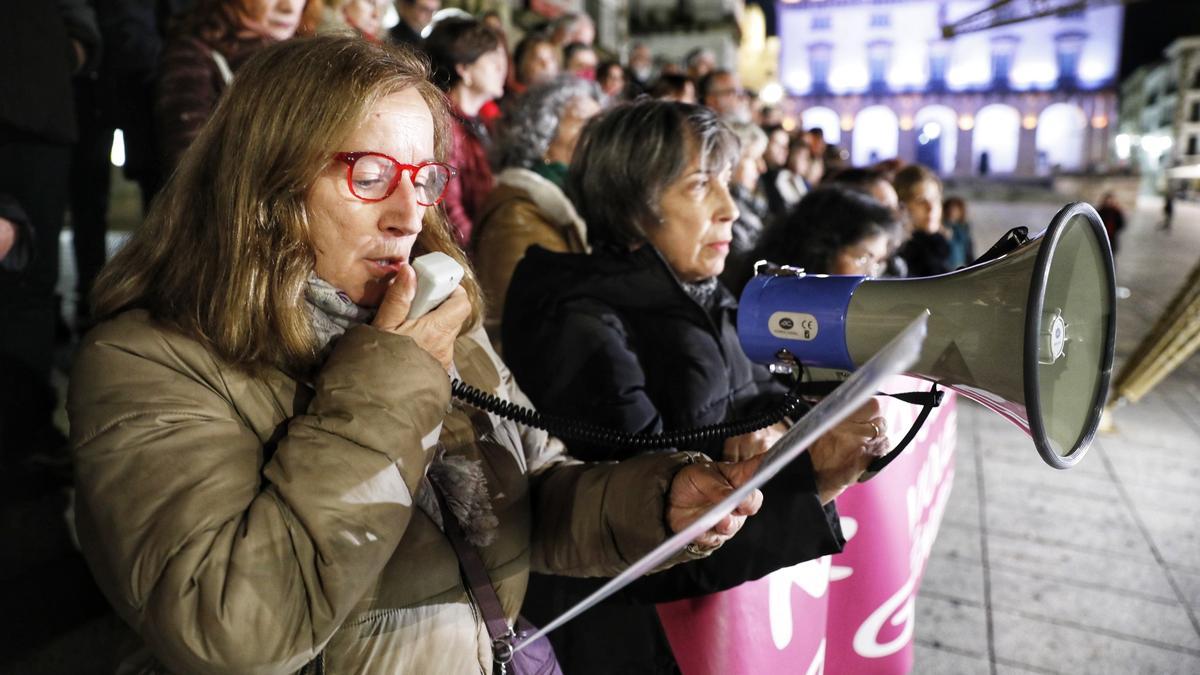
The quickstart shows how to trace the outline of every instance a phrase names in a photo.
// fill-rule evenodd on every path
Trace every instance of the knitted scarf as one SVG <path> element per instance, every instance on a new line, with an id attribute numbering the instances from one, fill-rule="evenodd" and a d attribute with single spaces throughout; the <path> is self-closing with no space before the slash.
<path id="1" fill-rule="evenodd" d="M 495 540 L 499 522 L 493 512 L 481 461 L 447 454 L 439 441 L 441 424 L 423 440 L 426 450 L 436 444 L 434 458 L 420 484 L 415 500 L 419 508 L 435 522 L 439 528 L 444 529 L 441 512 L 435 497 L 433 486 L 441 493 L 451 511 L 459 522 L 469 543 L 478 547 L 488 546 Z M 322 359 L 327 357 L 337 339 L 349 329 L 369 322 L 374 316 L 373 310 L 357 306 L 346 294 L 314 275 L 310 275 L 306 296 L 313 328 L 320 346 Z"/>

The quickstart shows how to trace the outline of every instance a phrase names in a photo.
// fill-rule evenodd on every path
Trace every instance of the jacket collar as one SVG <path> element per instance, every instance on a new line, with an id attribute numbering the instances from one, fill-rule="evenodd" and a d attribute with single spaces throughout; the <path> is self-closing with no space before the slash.
<path id="1" fill-rule="evenodd" d="M 707 314 L 685 291 L 681 282 L 655 247 L 647 244 L 633 251 L 625 252 L 598 249 L 591 254 L 571 254 L 555 253 L 536 247 L 531 248 L 520 265 L 524 270 L 523 298 L 511 294 L 508 303 L 532 301 L 547 310 L 563 302 L 584 298 L 598 299 L 616 308 L 638 311 L 666 310 L 685 305 Z M 716 306 L 721 309 L 736 309 L 736 301 L 730 292 L 722 286 L 717 289 Z"/>
<path id="2" fill-rule="evenodd" d="M 587 242 L 587 230 L 586 225 L 562 190 L 552 182 L 532 171 L 521 167 L 511 167 L 503 170 L 496 178 L 497 184 L 511 187 L 522 190 L 528 194 L 529 198 L 550 221 L 562 229 L 573 229 L 581 242 Z"/>

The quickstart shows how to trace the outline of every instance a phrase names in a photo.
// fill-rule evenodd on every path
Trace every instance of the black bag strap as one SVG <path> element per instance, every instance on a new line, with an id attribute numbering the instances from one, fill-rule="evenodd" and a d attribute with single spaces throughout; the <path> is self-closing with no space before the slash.
<path id="1" fill-rule="evenodd" d="M 938 385 L 934 381 L 929 392 L 909 392 L 910 395 L 921 395 L 927 398 L 922 405 L 922 409 L 904 437 L 888 454 L 873 461 L 860 478 L 860 482 L 868 480 L 892 462 L 912 441 L 928 418 L 934 407 L 939 406 L 944 396 L 944 392 L 938 390 Z M 903 395 L 894 395 L 898 398 Z"/>
<path id="2" fill-rule="evenodd" d="M 457 519 L 449 509 L 445 497 L 433 482 L 429 481 L 441 512 L 444 530 L 458 559 L 461 573 L 466 583 L 467 588 L 482 613 L 486 627 L 492 642 L 494 660 L 503 668 L 512 660 L 515 634 L 507 622 L 501 603 L 482 560 L 472 544 L 467 542 Z"/>
<path id="3" fill-rule="evenodd" d="M 888 454 L 873 461 L 861 477 L 860 482 L 868 480 L 892 462 L 914 439 L 934 408 L 941 405 L 945 392 L 938 389 L 938 385 L 935 381 L 928 392 L 915 391 L 892 394 L 881 392 L 877 395 L 888 396 L 907 403 L 922 406 L 922 409 L 904 437 Z M 825 396 L 841 385 L 840 381 L 822 380 L 798 383 L 794 386 L 793 393 L 799 396 Z"/>

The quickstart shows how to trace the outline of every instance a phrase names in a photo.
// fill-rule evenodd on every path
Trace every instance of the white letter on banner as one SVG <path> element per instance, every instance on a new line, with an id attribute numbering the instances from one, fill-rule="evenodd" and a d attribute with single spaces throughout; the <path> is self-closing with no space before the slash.
<path id="1" fill-rule="evenodd" d="M 914 573 L 896 593 L 867 618 L 854 636 L 853 645 L 855 652 L 866 658 L 881 658 L 896 653 L 910 641 L 913 631 L 914 598 L 912 596 L 916 576 Z M 903 628 L 899 636 L 887 643 L 882 644 L 877 640 L 885 622 L 895 626 L 903 624 Z"/>
<path id="2" fill-rule="evenodd" d="M 828 589 L 831 563 L 829 555 L 776 571 L 768 576 L 769 614 L 772 638 L 777 649 L 782 650 L 787 647 L 793 636 L 793 623 L 791 595 L 793 586 L 798 586 L 807 594 L 814 598 L 819 598 L 825 595 Z"/>

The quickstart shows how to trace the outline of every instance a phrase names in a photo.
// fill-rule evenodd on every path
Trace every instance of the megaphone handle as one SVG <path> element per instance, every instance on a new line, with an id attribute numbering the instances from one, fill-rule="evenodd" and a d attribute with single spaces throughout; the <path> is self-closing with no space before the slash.
<path id="1" fill-rule="evenodd" d="M 860 483 L 868 481 L 881 471 L 896 458 L 912 442 L 934 408 L 940 404 L 943 394 L 937 390 L 937 383 L 934 382 L 929 392 L 930 397 L 926 401 L 916 419 L 903 439 L 888 454 L 873 461 L 858 479 Z"/>

